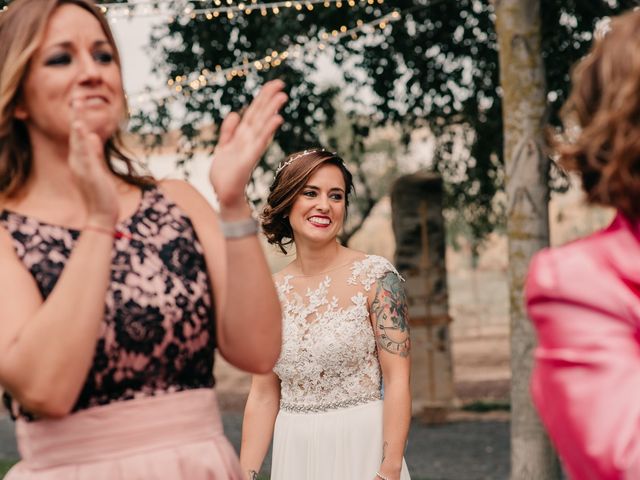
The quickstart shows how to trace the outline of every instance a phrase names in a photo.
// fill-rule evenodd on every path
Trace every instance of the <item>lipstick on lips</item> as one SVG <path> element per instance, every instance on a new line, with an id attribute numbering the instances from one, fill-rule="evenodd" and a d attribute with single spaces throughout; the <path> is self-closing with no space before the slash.
<path id="1" fill-rule="evenodd" d="M 331 223 L 331 219 L 327 216 L 321 215 L 314 215 L 310 217 L 309 216 L 308 220 L 314 227 L 321 228 L 325 228 L 329 227 Z"/>

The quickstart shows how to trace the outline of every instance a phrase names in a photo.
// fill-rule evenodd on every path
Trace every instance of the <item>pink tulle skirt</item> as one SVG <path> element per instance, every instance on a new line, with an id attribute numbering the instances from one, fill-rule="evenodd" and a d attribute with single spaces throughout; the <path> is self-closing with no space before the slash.
<path id="1" fill-rule="evenodd" d="M 62 419 L 49 419 L 33 422 L 17 421 L 16 434 L 22 461 L 11 469 L 4 480 L 214 480 L 241 479 L 242 475 L 236 454 L 224 435 L 214 389 L 197 389 L 183 392 L 165 394 L 154 397 L 123 401 L 78 412 Z"/>

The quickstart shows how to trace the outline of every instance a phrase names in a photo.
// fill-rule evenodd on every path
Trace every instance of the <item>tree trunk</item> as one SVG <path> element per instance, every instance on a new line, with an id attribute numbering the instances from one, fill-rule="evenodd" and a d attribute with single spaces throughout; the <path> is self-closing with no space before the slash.
<path id="1" fill-rule="evenodd" d="M 392 218 L 394 236 L 396 240 L 395 265 L 404 278 L 411 330 L 411 378 L 412 408 L 414 416 L 429 425 L 446 422 L 448 412 L 454 403 L 453 367 L 450 333 L 449 303 L 446 264 L 445 223 L 442 210 L 443 194 L 443 181 L 438 174 L 421 172 L 400 177 L 394 184 L 391 190 Z"/>
<path id="2" fill-rule="evenodd" d="M 546 103 L 546 92 L 544 68 L 541 53 L 540 0 L 495 0 L 496 24 L 500 55 L 500 79 L 503 92 L 504 151 L 508 205 L 509 269 L 511 320 L 511 479 L 516 480 L 558 480 L 561 474 L 558 460 L 540 422 L 530 399 L 529 382 L 533 359 L 535 336 L 531 323 L 527 319 L 523 301 L 524 282 L 529 262 L 534 253 L 549 244 L 548 204 L 549 194 L 547 178 L 550 160 L 546 154 L 544 131 Z"/>

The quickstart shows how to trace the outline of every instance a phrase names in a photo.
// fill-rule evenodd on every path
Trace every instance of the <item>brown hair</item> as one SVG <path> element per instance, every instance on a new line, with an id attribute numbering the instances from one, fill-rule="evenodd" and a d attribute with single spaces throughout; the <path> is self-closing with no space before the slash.
<path id="1" fill-rule="evenodd" d="M 285 247 L 293 242 L 293 232 L 289 222 L 288 215 L 293 204 L 311 176 L 322 166 L 329 164 L 337 166 L 340 170 L 343 176 L 345 184 L 345 216 L 348 210 L 349 196 L 354 190 L 352 175 L 346 167 L 342 159 L 337 154 L 319 148 L 294 153 L 288 156 L 281 164 L 272 183 L 266 205 L 261 215 L 263 231 L 269 243 L 277 245 L 284 254 L 288 253 Z"/>
<path id="2" fill-rule="evenodd" d="M 20 98 L 22 85 L 27 74 L 32 57 L 41 44 L 49 19 L 56 9 L 65 4 L 75 5 L 89 12 L 97 19 L 114 51 L 114 61 L 121 67 L 121 62 L 113 35 L 103 14 L 90 0 L 14 0 L 4 12 L 0 13 L 0 197 L 10 197 L 16 194 L 26 182 L 31 172 L 32 164 L 32 152 L 28 134 L 25 124 L 14 116 L 16 106 Z M 133 160 L 123 153 L 122 148 L 121 132 L 117 132 L 105 143 L 105 158 L 111 171 L 128 183 L 141 186 L 149 185 L 155 183 L 151 177 L 138 175 Z"/>
<path id="3" fill-rule="evenodd" d="M 589 201 L 615 207 L 627 216 L 634 219 L 640 217 L 640 37 L 640 11 L 633 11 L 613 19 L 607 34 L 595 42 L 590 52 L 575 68 L 572 79 L 573 86 L 571 94 L 562 110 L 562 116 L 565 132 L 563 138 L 554 143 L 562 164 L 579 172 Z"/>

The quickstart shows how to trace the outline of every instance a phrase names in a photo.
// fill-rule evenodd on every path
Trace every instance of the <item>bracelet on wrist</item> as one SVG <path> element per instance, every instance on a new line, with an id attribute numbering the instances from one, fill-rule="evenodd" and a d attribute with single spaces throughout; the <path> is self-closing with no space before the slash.
<path id="1" fill-rule="evenodd" d="M 388 477 L 387 477 L 383 475 L 380 472 L 376 472 L 376 477 L 377 477 L 382 480 L 389 480 Z"/>
<path id="2" fill-rule="evenodd" d="M 258 234 L 259 228 L 259 222 L 254 218 L 249 216 L 249 218 L 237 221 L 233 221 L 229 222 L 223 221 L 220 222 L 222 234 L 227 239 L 237 239 Z"/>
<path id="3" fill-rule="evenodd" d="M 82 230 L 85 231 L 93 231 L 107 235 L 108 235 L 116 239 L 127 238 L 131 239 L 131 236 L 114 228 L 112 229 L 107 228 L 94 225 L 85 225 Z"/>

